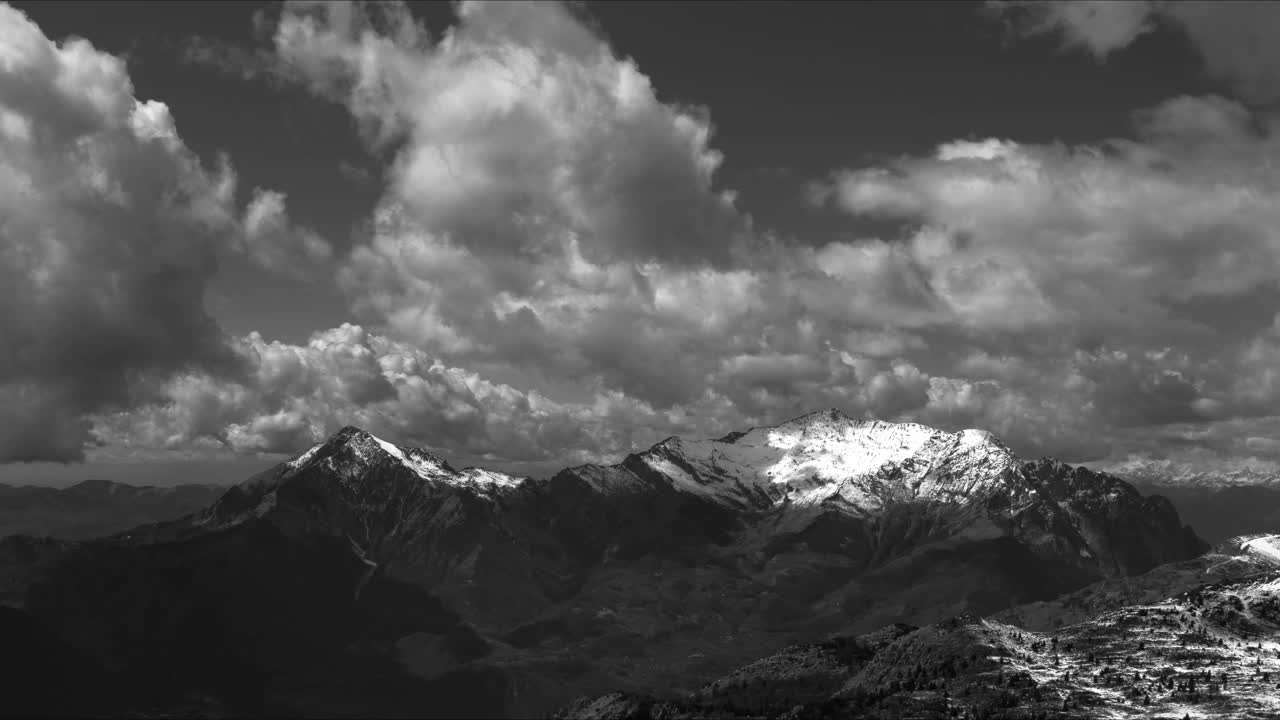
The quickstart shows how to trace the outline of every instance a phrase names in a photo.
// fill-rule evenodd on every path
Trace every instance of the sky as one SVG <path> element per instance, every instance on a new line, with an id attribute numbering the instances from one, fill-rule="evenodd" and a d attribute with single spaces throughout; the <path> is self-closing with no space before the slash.
<path id="1" fill-rule="evenodd" d="M 1280 96 L 1280 4 L 1224 2 L 855 2 L 348 3 L 38 3 L 0 4 L 0 482 L 66 484 L 90 477 L 156 484 L 236 481 L 351 424 L 465 464 L 539 476 L 581 462 L 611 462 L 669 436 L 712 437 L 834 406 L 854 417 L 993 431 L 1018 453 L 1123 470 L 1137 466 L 1280 475 L 1280 182 L 1277 116 Z"/>

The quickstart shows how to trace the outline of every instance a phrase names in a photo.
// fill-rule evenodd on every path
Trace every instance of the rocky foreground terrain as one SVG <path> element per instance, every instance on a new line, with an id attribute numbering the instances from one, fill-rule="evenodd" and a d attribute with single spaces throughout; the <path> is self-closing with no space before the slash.
<path id="1" fill-rule="evenodd" d="M 1129 718 L 1133 717 L 1280 718 L 1280 536 L 1242 539 L 1246 555 L 1257 554 L 1258 565 L 1248 579 L 1205 585 L 1167 599 L 1125 605 L 1050 632 L 1037 632 L 995 620 L 963 616 L 921 628 L 897 624 L 873 633 L 798 645 L 744 666 L 690 693 L 640 694 L 616 693 L 576 701 L 557 717 L 586 719 L 787 717 L 792 718 Z"/>

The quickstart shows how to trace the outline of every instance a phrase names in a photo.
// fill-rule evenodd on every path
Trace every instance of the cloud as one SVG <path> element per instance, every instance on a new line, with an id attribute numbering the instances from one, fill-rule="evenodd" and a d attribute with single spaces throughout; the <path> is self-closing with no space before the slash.
<path id="1" fill-rule="evenodd" d="M 435 43 L 398 3 L 372 7 L 310 3 L 288 7 L 275 33 L 275 49 L 282 63 L 318 94 L 344 102 L 373 144 L 397 147 L 391 178 L 393 197 L 424 229 L 472 250 L 537 256 L 562 236 L 575 236 L 583 256 L 596 261 L 621 259 L 723 264 L 747 220 L 735 210 L 732 193 L 716 190 L 712 179 L 723 157 L 709 145 L 713 128 L 704 110 L 660 103 L 650 82 L 631 60 L 618 58 L 604 41 L 560 4 L 464 2 L 457 7 L 458 22 Z"/>
<path id="2" fill-rule="evenodd" d="M 1098 441 L 1084 437 L 1096 406 L 1090 402 L 1043 403 L 1030 400 L 1042 387 L 1000 378 L 959 378 L 947 364 L 1028 328 L 1060 328 L 1053 296 L 1038 286 L 1039 268 L 1020 268 L 1011 256 L 965 256 L 965 235 L 929 226 L 908 243 L 872 238 L 809 245 L 756 230 L 711 183 L 721 156 L 708 146 L 711 124 L 705 113 L 663 104 L 632 61 L 619 59 L 599 36 L 561 6 L 463 3 L 456 24 L 435 41 L 399 6 L 381 6 L 375 18 L 359 8 L 306 5 L 284 13 L 274 39 L 280 61 L 316 93 L 346 105 L 371 144 L 391 150 L 393 180 L 374 215 L 369 238 L 340 263 L 338 281 L 363 325 L 454 367 L 568 408 L 599 398 L 632 410 L 589 423 L 651 423 L 610 429 L 612 440 L 587 443 L 593 458 L 623 447 L 621 438 L 658 437 L 669 428 L 709 435 L 836 405 L 856 416 L 929 421 L 956 429 L 959 423 L 997 423 L 1021 450 L 1098 453 Z M 855 202 L 870 212 L 918 215 L 935 202 L 924 189 L 910 185 L 905 168 L 880 168 Z M 1019 152 L 1013 143 L 952 143 L 937 159 L 969 166 L 1000 163 Z M 1009 203 L 982 195 L 992 189 L 972 182 L 950 191 L 959 205 L 965 194 L 1000 209 Z M 848 202 L 850 184 L 825 189 Z M 1079 426 L 1079 436 L 1053 430 Z M 575 410 L 570 418 L 600 417 Z"/>
<path id="3" fill-rule="evenodd" d="M 180 140 L 167 106 L 158 100 L 137 100 L 123 62 L 76 37 L 54 44 L 22 12 L 0 4 L 0 309 L 0 461 L 79 460 L 89 438 L 85 415 L 142 401 L 150 380 L 194 368 L 217 374 L 236 373 L 239 361 L 204 308 L 204 288 L 216 270 L 218 257 L 248 243 L 254 256 L 271 256 L 275 244 L 296 236 L 283 219 L 283 198 L 268 195 L 250 208 L 247 226 L 234 203 L 234 176 L 227 164 L 210 172 Z M 309 247 L 317 249 L 324 243 L 311 237 Z"/>
<path id="4" fill-rule="evenodd" d="M 1271 133 L 1255 134 L 1239 122 L 1248 112 L 1224 99 L 1183 97 L 1139 114 L 1138 138 L 1080 147 L 1023 145 L 1005 140 L 962 141 L 940 145 L 932 157 L 900 159 L 890 166 L 840 171 L 828 186 L 829 203 L 855 215 L 890 214 L 922 225 L 903 249 L 948 310 L 963 324 L 990 332 L 1069 333 L 1078 345 L 1117 335 L 1188 342 L 1212 336 L 1212 328 L 1188 318 L 1189 307 L 1262 292 L 1270 286 L 1280 258 L 1280 238 L 1275 231 L 1277 178 L 1268 165 L 1277 145 Z"/>
<path id="5" fill-rule="evenodd" d="M 1166 3 L 1159 6 L 1160 12 L 1178 24 L 1202 54 L 1209 72 L 1218 77 L 1230 81 L 1244 98 L 1261 103 L 1270 103 L 1280 100 L 1280 50 L 1273 41 L 1280 29 L 1280 8 L 1271 3 L 1262 3 L 1237 1 L 1218 3 L 1195 0 L 1190 2 Z"/>
<path id="6" fill-rule="evenodd" d="M 1067 46 L 1082 47 L 1100 61 L 1113 52 L 1125 48 L 1142 35 L 1154 30 L 1155 3 L 1144 0 L 1049 0 L 1041 2 L 994 0 L 986 4 L 989 10 L 1012 17 L 1020 31 L 1029 35 L 1052 33 L 1060 34 Z"/>
<path id="7" fill-rule="evenodd" d="M 1131 45 L 1141 36 L 1163 26 L 1182 33 L 1199 53 L 1211 74 L 1232 84 L 1245 100 L 1265 104 L 1280 100 L 1280 51 L 1273 39 L 1280 30 L 1280 8 L 1273 3 L 1234 1 L 1184 0 L 1173 2 L 1158 0 L 1053 0 L 1046 2 L 1023 0 L 987 2 L 987 8 L 995 14 L 1011 18 L 1018 31 L 1030 35 L 1052 33 L 1060 35 L 1066 45 L 1084 48 L 1100 60 Z"/>
<path id="8" fill-rule="evenodd" d="M 632 449 L 632 438 L 614 427 L 663 426 L 658 413 L 618 394 L 602 393 L 578 403 L 566 404 L 484 379 L 474 372 L 446 366 L 416 348 L 348 324 L 314 334 L 306 345 L 267 342 L 254 332 L 237 342 L 237 350 L 250 370 L 237 380 L 196 372 L 176 376 L 165 384 L 157 401 L 128 411 L 103 414 L 94 418 L 94 432 L 104 445 L 116 453 L 136 448 L 187 448 L 215 442 L 238 453 L 295 453 L 348 424 L 356 424 L 391 439 L 437 449 L 458 462 L 484 461 L 515 469 L 594 459 Z"/>
<path id="9" fill-rule="evenodd" d="M 362 237 L 347 257 L 332 259 L 286 222 L 283 195 L 262 191 L 231 217 L 245 251 L 270 268 L 329 262 L 359 324 L 323 330 L 297 346 L 251 335 L 228 342 L 241 375 L 193 367 L 152 382 L 148 402 L 96 412 L 93 426 L 105 449 L 220 447 L 243 453 L 296 451 L 347 423 L 361 425 L 392 440 L 432 447 L 458 462 L 481 462 L 517 471 L 617 458 L 670 434 L 711 437 L 833 406 L 860 417 L 992 430 L 1023 456 L 1055 455 L 1078 462 L 1147 451 L 1170 428 L 1249 421 L 1272 413 L 1278 396 L 1280 231 L 1275 139 L 1267 118 L 1224 96 L 1177 97 L 1135 114 L 1132 136 L 1072 147 L 996 139 L 947 141 L 928 154 L 839 171 L 812 186 L 815 202 L 851 215 L 897 219 L 905 229 L 895 236 L 803 241 L 756 228 L 713 181 L 722 157 L 710 146 L 711 124 L 706 112 L 664 103 L 632 60 L 619 58 L 588 25 L 562 6 L 462 3 L 456 25 L 434 39 L 400 6 L 293 5 L 286 9 L 273 35 L 272 73 L 346 107 L 372 149 L 388 158 L 390 182 Z M 1126 6 L 1052 20 L 1053 32 L 1093 31 L 1088 47 L 1102 57 L 1145 33 L 1149 19 Z M 224 171 L 210 184 L 225 196 L 234 176 Z"/>
<path id="10" fill-rule="evenodd" d="M 1279 177 L 1273 168 L 1279 145 L 1265 118 L 1228 99 L 1208 96 L 1175 98 L 1135 114 L 1135 136 L 1087 146 L 1032 145 L 997 139 L 943 143 L 928 157 L 903 157 L 885 165 L 839 171 L 814 193 L 823 203 L 855 215 L 888 215 L 914 225 L 899 245 L 925 296 L 932 296 L 941 306 L 915 334 L 933 346 L 960 351 L 933 369 L 950 379 L 931 378 L 930 403 L 920 415 L 980 423 L 996 432 L 1022 433 L 1030 446 L 1070 445 L 1079 454 L 1096 456 L 1117 429 L 1273 415 L 1280 398 L 1274 372 L 1277 300 L 1275 279 L 1280 271 Z M 1062 427 L 1057 441 L 1003 417 L 1036 418 L 1046 428 L 1052 413 L 1059 413 Z"/>
<path id="11" fill-rule="evenodd" d="M 246 209 L 242 222 L 242 250 L 255 263 L 268 270 L 309 278 L 315 276 L 315 268 L 323 266 L 332 259 L 332 248 L 326 240 L 308 228 L 296 226 L 289 220 L 286 210 L 286 195 L 276 191 L 256 189 Z"/>

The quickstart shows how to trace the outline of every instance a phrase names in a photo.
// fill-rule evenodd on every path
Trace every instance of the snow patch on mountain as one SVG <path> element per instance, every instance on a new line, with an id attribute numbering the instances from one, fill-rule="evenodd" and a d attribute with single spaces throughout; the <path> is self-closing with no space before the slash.
<path id="1" fill-rule="evenodd" d="M 342 430 L 326 441 L 316 445 L 292 460 L 285 462 L 284 478 L 295 476 L 316 462 L 342 464 L 336 458 L 340 449 L 356 464 L 349 468 L 352 475 L 364 473 L 364 465 L 380 458 L 389 458 L 423 480 L 482 489 L 516 487 L 525 480 L 499 472 L 472 467 L 457 472 L 441 458 L 421 448 L 407 448 L 397 445 L 358 428 L 350 427 Z M 334 450 L 323 454 L 323 458 L 317 458 L 327 446 Z"/>
<path id="2" fill-rule="evenodd" d="M 799 505 L 814 505 L 836 497 L 863 511 L 874 511 L 890 500 L 949 499 L 997 482 L 1002 473 L 1017 463 L 1017 458 L 987 431 L 975 430 L 948 433 L 918 424 L 855 420 L 835 409 L 803 416 L 775 427 L 756 428 L 718 440 L 691 441 L 669 438 L 640 456 L 642 463 L 670 480 L 676 489 L 730 505 L 749 505 L 762 496 Z"/>
<path id="3" fill-rule="evenodd" d="M 291 470 L 297 470 L 307 465 L 320 449 L 325 446 L 326 442 L 322 442 L 315 445 L 303 453 L 284 464 Z"/>
<path id="4" fill-rule="evenodd" d="M 1240 547 L 1241 551 L 1273 562 L 1280 568 L 1280 535 L 1262 535 L 1254 537 L 1241 537 Z"/>
<path id="5" fill-rule="evenodd" d="M 480 468 L 471 467 L 464 469 L 458 473 L 458 477 L 470 484 L 486 487 L 514 488 L 525 482 L 526 478 L 512 476 L 500 472 L 487 470 Z"/>

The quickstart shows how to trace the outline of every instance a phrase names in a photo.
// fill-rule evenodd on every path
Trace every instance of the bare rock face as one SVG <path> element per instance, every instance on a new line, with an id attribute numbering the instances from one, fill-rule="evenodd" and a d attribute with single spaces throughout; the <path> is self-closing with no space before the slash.
<path id="1" fill-rule="evenodd" d="M 321 599 L 311 613 L 277 619 L 289 642 L 333 634 L 325 625 L 349 626 L 341 640 L 289 658 L 328 658 L 342 668 L 359 658 L 405 680 L 484 689 L 484 712 L 546 714 L 574 695 L 620 687 L 692 687 L 748 659 L 837 630 L 860 632 L 898 621 L 924 625 L 957 613 L 989 613 L 1195 556 L 1205 548 L 1165 501 L 1143 497 L 1119 479 L 1051 461 L 1024 463 L 991 434 L 975 430 L 950 433 L 919 425 L 862 421 L 824 410 L 771 427 L 755 428 L 716 440 L 668 439 L 613 466 L 578 466 L 544 479 L 519 478 L 475 468 L 457 469 L 430 451 L 398 446 L 350 426 L 297 457 L 233 487 L 204 512 L 76 548 L 29 602 L 37 616 L 102 628 L 108 604 L 95 616 L 93 597 L 118 574 L 129 574 L 127 603 L 195 603 L 195 596 L 144 578 L 176 563 L 191 563 L 191 573 L 250 592 L 255 582 L 291 604 L 313 591 Z M 225 571 L 228 564 L 269 575 L 273 563 L 292 563 L 293 569 L 270 581 Z M 421 605 L 441 602 L 432 628 L 418 627 L 412 597 Z M 108 658 L 123 638 L 104 639 L 93 649 Z M 221 623 L 244 625 L 248 616 L 218 615 Z M 360 705 L 364 712 L 387 712 L 387 705 Z M 288 696 L 285 707 L 301 707 L 304 699 Z M 604 705 L 631 707 L 625 696 Z M 390 629 L 371 630 L 380 616 Z"/>
<path id="2" fill-rule="evenodd" d="M 1097 559 L 1099 571 L 1110 577 L 1135 575 L 1161 564 L 1187 559 L 1207 551 L 1210 547 L 1188 527 L 1183 525 L 1171 502 L 1160 496 L 1144 497 L 1131 486 L 1115 477 L 1080 467 L 1073 467 L 1054 460 L 1041 460 L 1023 465 L 1022 472 L 1039 491 L 1049 496 L 1066 513 L 1065 521 L 1085 544 L 1085 549 Z"/>

